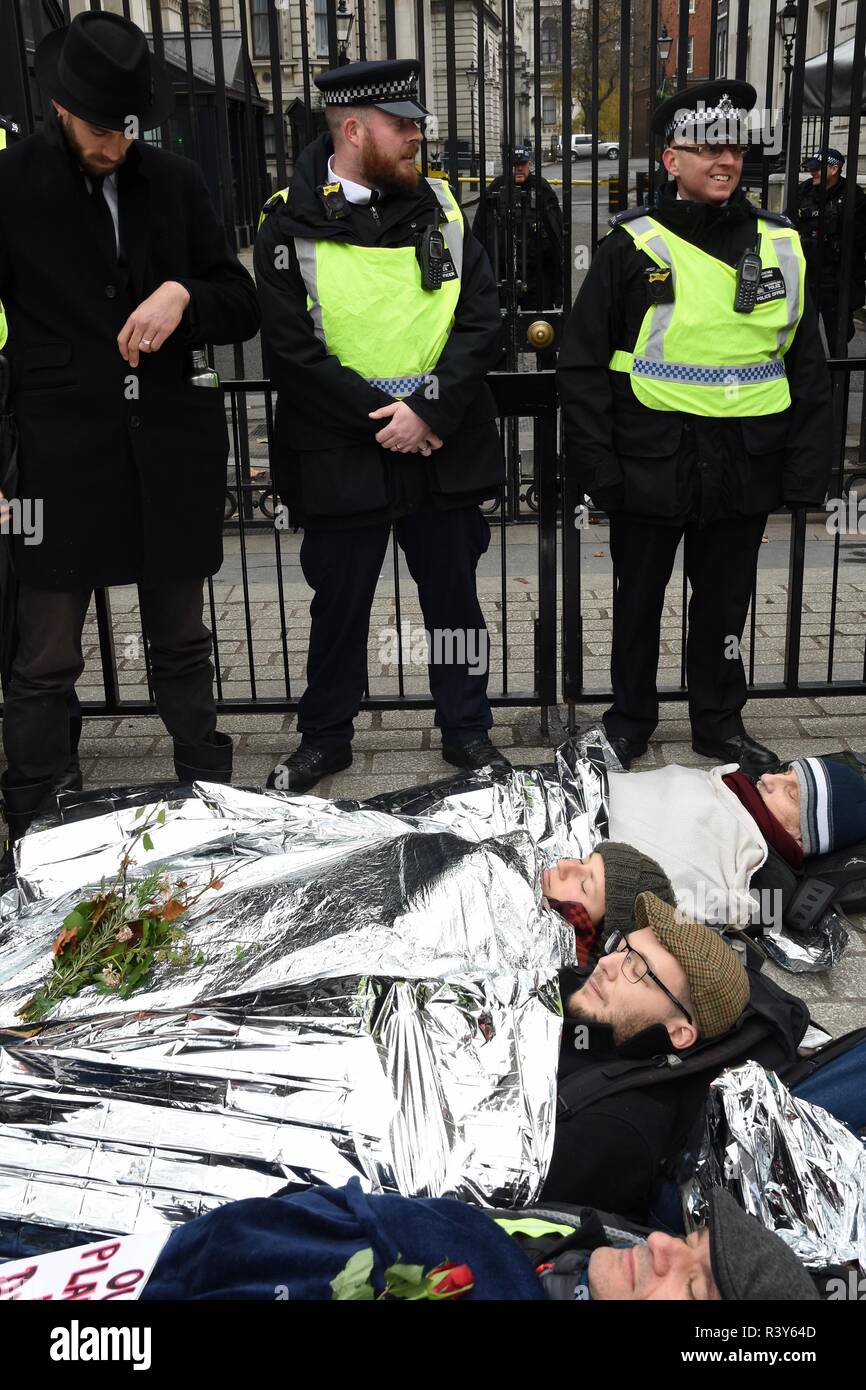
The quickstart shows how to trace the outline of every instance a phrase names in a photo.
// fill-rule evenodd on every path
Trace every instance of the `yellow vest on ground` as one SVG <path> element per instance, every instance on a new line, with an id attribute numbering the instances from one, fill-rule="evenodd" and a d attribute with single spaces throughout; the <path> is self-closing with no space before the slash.
<path id="1" fill-rule="evenodd" d="M 615 350 L 609 364 L 612 370 L 628 372 L 635 397 L 646 407 L 713 417 L 752 417 L 784 411 L 791 399 L 783 358 L 791 344 L 803 311 L 805 262 L 797 230 L 758 217 L 763 298 L 750 313 L 734 312 L 737 270 L 670 231 L 649 214 L 618 224 L 634 239 L 635 246 L 673 276 L 673 303 L 651 303 L 644 317 L 633 353 Z"/>
<path id="2" fill-rule="evenodd" d="M 426 291 L 422 286 L 420 268 L 413 245 L 394 248 L 361 246 L 330 239 L 294 238 L 295 249 L 307 293 L 307 305 L 316 333 L 330 355 L 394 398 L 404 398 L 426 383 L 437 362 L 452 329 L 460 291 L 463 254 L 463 218 L 456 200 L 444 180 L 428 179 L 445 220 L 441 229 L 446 246 L 446 276 L 439 290 Z M 273 195 L 287 201 L 289 189 Z"/>

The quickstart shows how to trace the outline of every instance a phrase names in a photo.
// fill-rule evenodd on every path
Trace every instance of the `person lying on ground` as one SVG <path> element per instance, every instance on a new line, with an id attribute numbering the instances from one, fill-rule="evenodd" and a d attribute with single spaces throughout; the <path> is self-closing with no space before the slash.
<path id="1" fill-rule="evenodd" d="M 582 1301 L 719 1300 L 731 1301 L 772 1300 L 808 1301 L 818 1298 L 814 1283 L 791 1249 L 719 1188 L 709 1195 L 708 1227 L 683 1239 L 655 1231 L 646 1237 L 591 1209 L 575 1212 L 485 1210 L 448 1198 L 416 1198 L 363 1192 L 357 1177 L 340 1189 L 324 1187 L 232 1202 L 184 1224 L 171 1235 L 144 1289 L 142 1300 L 309 1300 L 458 1297 L 480 1300 Z"/>
<path id="2" fill-rule="evenodd" d="M 677 905 L 672 884 L 658 863 L 629 844 L 609 839 L 600 843 L 592 853 L 579 860 L 563 859 L 541 872 L 541 889 L 547 904 L 567 920 L 575 929 L 575 947 L 579 966 L 584 967 L 596 958 L 603 935 L 631 927 L 636 898 L 643 892 L 652 892 L 665 903 Z"/>
<path id="3" fill-rule="evenodd" d="M 755 877 L 767 861 L 770 848 L 795 871 L 801 869 L 805 857 L 847 847 L 866 837 L 866 779 L 846 765 L 825 757 L 807 757 L 794 760 L 785 772 L 765 773 L 755 782 L 731 764 L 706 770 L 673 765 L 643 772 L 610 775 L 610 838 L 624 841 L 658 861 L 671 882 L 680 908 L 689 916 L 705 922 L 745 925 L 755 920 L 758 904 L 753 891 L 770 885 Z"/>
<path id="4" fill-rule="evenodd" d="M 705 1101 L 712 1073 L 673 1069 L 664 1084 L 642 1085 L 638 1074 L 633 1087 L 590 1099 L 574 1108 L 562 1098 L 579 1087 L 583 1096 L 594 1097 L 597 1084 L 626 1062 L 687 1054 L 700 1041 L 719 1039 L 732 1029 L 750 1001 L 748 975 L 739 954 L 715 931 L 697 922 L 682 920 L 673 905 L 650 892 L 642 892 L 633 903 L 632 921 L 607 937 L 604 953 L 589 976 L 570 978 L 580 986 L 569 992 L 569 974 L 561 974 L 564 1018 L 558 1069 L 560 1100 L 551 1162 L 541 1200 L 588 1204 L 646 1222 L 657 1198 L 667 1164 L 680 1153 Z"/>

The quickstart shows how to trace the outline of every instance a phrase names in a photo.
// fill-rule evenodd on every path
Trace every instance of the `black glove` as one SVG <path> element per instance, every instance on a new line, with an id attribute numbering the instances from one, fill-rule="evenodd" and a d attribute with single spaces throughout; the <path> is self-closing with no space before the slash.
<path id="1" fill-rule="evenodd" d="M 625 495 L 624 482 L 620 482 L 601 487 L 595 487 L 591 494 L 591 499 L 595 507 L 609 514 L 622 510 L 624 506 Z"/>

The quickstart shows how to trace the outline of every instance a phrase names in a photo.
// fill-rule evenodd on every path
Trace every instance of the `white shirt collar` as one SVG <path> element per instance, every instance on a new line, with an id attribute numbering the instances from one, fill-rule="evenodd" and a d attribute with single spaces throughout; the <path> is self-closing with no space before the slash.
<path id="1" fill-rule="evenodd" d="M 332 162 L 333 156 L 328 160 L 328 177 L 331 182 L 339 182 L 347 201 L 353 204 L 365 205 L 369 203 L 371 190 L 365 186 L 357 183 L 335 173 Z"/>

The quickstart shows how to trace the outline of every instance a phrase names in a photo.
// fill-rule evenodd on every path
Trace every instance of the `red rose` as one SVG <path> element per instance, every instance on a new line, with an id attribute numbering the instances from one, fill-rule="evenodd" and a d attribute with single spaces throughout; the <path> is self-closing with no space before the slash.
<path id="1" fill-rule="evenodd" d="M 458 1265 L 451 1262 L 444 1262 L 428 1273 L 426 1278 L 430 1285 L 429 1298 L 434 1299 L 446 1299 L 459 1297 L 471 1291 L 474 1286 L 474 1275 L 470 1267 L 465 1264 Z"/>

